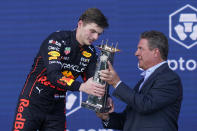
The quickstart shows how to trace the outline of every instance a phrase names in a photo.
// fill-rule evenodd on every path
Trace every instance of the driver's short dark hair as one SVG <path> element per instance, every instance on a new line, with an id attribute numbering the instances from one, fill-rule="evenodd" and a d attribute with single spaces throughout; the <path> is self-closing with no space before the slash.
<path id="1" fill-rule="evenodd" d="M 90 23 L 94 23 L 98 25 L 99 27 L 106 28 L 109 26 L 107 19 L 104 15 L 99 9 L 95 8 L 89 8 L 80 16 L 79 20 L 81 20 L 85 23 L 84 24 Z"/>

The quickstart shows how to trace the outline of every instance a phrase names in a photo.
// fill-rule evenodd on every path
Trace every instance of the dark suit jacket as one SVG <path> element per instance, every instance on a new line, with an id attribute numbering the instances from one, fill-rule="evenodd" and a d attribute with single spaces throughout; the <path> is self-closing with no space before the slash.
<path id="1" fill-rule="evenodd" d="M 140 83 L 142 82 L 142 80 L 138 82 L 134 89 L 129 88 L 125 83 L 121 82 L 121 84 L 117 87 L 113 93 L 113 95 L 121 100 L 128 105 L 122 113 L 114 113 L 110 114 L 110 120 L 107 126 L 104 125 L 105 128 L 109 128 L 118 129 L 125 131 L 177 131 L 178 127 L 177 123 L 181 105 L 182 97 L 182 86 L 181 81 L 178 75 L 169 68 L 166 62 L 153 72 L 143 85 L 140 91 L 138 91 Z"/>

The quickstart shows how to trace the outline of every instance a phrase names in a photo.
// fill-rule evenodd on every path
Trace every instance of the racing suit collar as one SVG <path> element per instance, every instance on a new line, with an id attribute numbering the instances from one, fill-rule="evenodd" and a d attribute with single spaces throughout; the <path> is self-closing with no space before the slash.
<path id="1" fill-rule="evenodd" d="M 73 30 L 71 33 L 71 39 L 74 44 L 73 44 L 75 48 L 80 48 L 82 50 L 87 48 L 88 46 L 87 45 L 81 46 L 79 42 L 77 41 L 76 36 L 76 30 Z"/>
<path id="2" fill-rule="evenodd" d="M 77 41 L 76 36 L 76 30 L 73 30 L 71 33 L 71 41 L 74 42 L 74 46 L 79 47 L 80 47 L 80 43 Z"/>

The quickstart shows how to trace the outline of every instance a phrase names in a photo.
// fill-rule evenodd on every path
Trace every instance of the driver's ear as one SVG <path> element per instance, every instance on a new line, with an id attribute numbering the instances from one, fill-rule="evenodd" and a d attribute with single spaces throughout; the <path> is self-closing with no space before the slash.
<path id="1" fill-rule="evenodd" d="M 83 25 L 83 21 L 81 20 L 79 20 L 78 23 L 78 27 L 81 27 Z"/>

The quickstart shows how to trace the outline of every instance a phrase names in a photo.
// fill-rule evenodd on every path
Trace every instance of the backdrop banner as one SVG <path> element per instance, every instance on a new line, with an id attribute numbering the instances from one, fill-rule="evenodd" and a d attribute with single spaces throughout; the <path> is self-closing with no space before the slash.
<path id="1" fill-rule="evenodd" d="M 82 0 L 84 1 L 74 0 L 70 1 L 66 0 L 51 1 L 47 0 L 38 1 L 32 0 L 27 1 L 23 0 L 21 1 L 1 1 L 0 8 L 0 57 L 0 72 L 1 76 L 0 83 L 0 131 L 10 131 L 13 122 L 16 105 L 20 91 L 21 91 L 33 63 L 35 57 L 43 40 L 51 33 L 60 30 L 72 30 L 76 28 L 79 16 L 88 8 L 92 7 L 96 7 L 100 9 L 108 19 L 110 26 L 93 45 L 99 45 L 102 40 L 108 39 L 110 43 L 115 41 L 119 43 L 118 48 L 122 51 L 117 53 L 114 62 L 114 67 L 122 80 L 132 88 L 140 78 L 140 71 L 137 65 L 137 59 L 134 54 L 136 50 L 140 35 L 142 32 L 150 30 L 157 30 L 162 32 L 168 37 L 170 49 L 168 63 L 171 69 L 178 73 L 182 79 L 183 87 L 183 101 L 179 119 L 179 131 L 197 131 L 197 106 L 196 102 L 197 98 L 197 18 L 197 0 L 124 0 L 125 1 L 117 0 Z M 87 100 L 87 95 L 80 92 L 72 92 L 68 91 L 66 101 L 67 131 L 116 131 L 111 129 L 103 129 L 100 119 L 96 117 L 95 112 L 81 107 L 81 102 Z M 115 104 L 115 111 L 120 112 L 125 108 L 126 104 L 116 98 L 112 97 Z M 109 93 L 112 94 L 113 88 L 109 86 Z M 81 81 L 80 77 L 78 80 Z"/>

